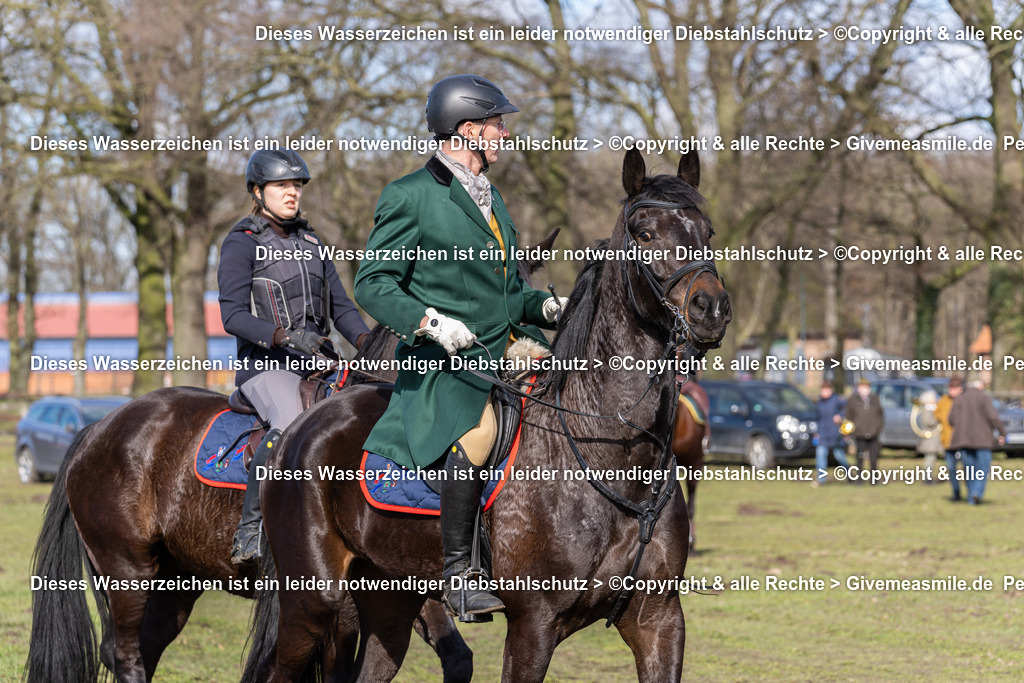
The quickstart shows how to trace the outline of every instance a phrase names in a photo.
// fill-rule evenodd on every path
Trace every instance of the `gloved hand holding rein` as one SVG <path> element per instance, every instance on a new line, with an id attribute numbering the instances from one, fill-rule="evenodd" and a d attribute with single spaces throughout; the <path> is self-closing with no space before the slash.
<path id="1" fill-rule="evenodd" d="M 291 348 L 303 353 L 310 355 L 315 355 L 320 351 L 324 338 L 314 333 L 304 329 L 294 330 L 289 332 L 280 327 L 275 330 L 273 340 L 273 345 L 279 347 Z"/>
<path id="2" fill-rule="evenodd" d="M 416 336 L 427 336 L 442 346 L 449 355 L 455 355 L 458 350 L 471 347 L 476 340 L 476 336 L 467 328 L 465 324 L 458 320 L 439 313 L 433 307 L 425 309 L 425 324 L 415 331 Z"/>

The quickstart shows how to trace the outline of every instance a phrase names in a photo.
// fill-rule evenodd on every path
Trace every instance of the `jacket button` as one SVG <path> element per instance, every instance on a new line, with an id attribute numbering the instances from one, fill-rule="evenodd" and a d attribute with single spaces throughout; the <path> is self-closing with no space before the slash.
<path id="1" fill-rule="evenodd" d="M 500 275 L 501 273 L 501 268 L 497 267 L 493 270 L 496 275 Z"/>
<path id="2" fill-rule="evenodd" d="M 488 249 L 493 249 L 494 247 L 495 246 L 493 241 L 488 241 L 487 244 Z"/>
<path id="3" fill-rule="evenodd" d="M 402 336 L 401 334 L 401 339 L 404 341 L 408 340 L 407 339 L 407 335 L 403 334 Z"/>

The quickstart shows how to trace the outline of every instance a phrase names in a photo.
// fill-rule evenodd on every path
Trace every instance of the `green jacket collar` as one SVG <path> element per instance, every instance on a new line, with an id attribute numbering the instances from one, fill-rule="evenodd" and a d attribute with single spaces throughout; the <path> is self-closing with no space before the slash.
<path id="1" fill-rule="evenodd" d="M 482 229 L 489 233 L 490 229 L 479 209 L 461 183 L 454 181 L 454 174 L 446 165 L 433 155 L 426 164 L 426 168 L 437 182 L 450 188 L 449 195 L 453 202 L 458 206 Z M 495 211 L 495 216 L 500 226 L 506 217 Z M 492 211 L 493 213 L 498 202 L 492 202 Z"/>

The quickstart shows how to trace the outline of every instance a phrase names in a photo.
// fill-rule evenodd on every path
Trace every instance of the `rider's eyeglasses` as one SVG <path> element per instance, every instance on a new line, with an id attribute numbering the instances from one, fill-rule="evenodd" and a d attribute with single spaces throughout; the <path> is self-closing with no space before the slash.
<path id="1" fill-rule="evenodd" d="M 493 125 L 500 131 L 504 131 L 508 132 L 508 129 L 504 120 L 505 119 L 500 119 L 497 121 L 493 121 L 486 119 L 481 121 L 481 125 L 485 126 L 489 124 Z"/>

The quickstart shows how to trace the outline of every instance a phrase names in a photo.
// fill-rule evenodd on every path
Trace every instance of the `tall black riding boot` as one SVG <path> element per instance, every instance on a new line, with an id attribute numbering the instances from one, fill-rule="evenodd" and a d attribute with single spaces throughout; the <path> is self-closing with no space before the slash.
<path id="1" fill-rule="evenodd" d="M 463 621 L 481 621 L 466 615 L 480 615 L 503 610 L 504 606 L 500 599 L 487 589 L 490 578 L 485 571 L 470 572 L 470 561 L 475 521 L 479 510 L 480 499 L 485 483 L 479 476 L 483 466 L 474 466 L 457 441 L 447 456 L 445 468 L 446 477 L 441 492 L 441 530 L 444 555 L 443 576 L 445 581 L 444 600 L 449 609 Z"/>
<path id="2" fill-rule="evenodd" d="M 260 533 L 262 521 L 259 496 L 260 490 L 260 482 L 257 478 L 257 468 L 265 465 L 281 433 L 280 429 L 271 429 L 267 433 L 254 454 L 249 467 L 247 484 L 240 523 L 233 540 L 231 560 L 233 564 L 239 564 L 260 557 Z"/>

